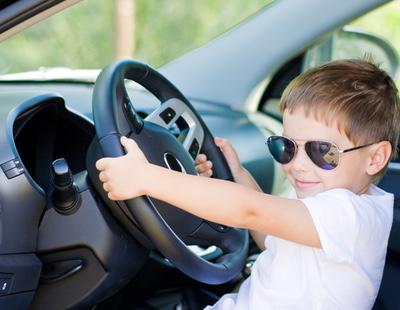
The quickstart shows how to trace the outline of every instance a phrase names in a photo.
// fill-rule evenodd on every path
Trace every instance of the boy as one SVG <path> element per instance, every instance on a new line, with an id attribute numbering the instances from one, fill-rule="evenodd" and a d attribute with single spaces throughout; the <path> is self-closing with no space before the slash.
<path id="1" fill-rule="evenodd" d="M 371 309 L 377 294 L 384 266 L 387 243 L 393 216 L 393 195 L 385 192 L 372 184 L 383 175 L 388 162 L 395 153 L 399 131 L 399 101 L 394 83 L 387 74 L 363 60 L 333 62 L 304 73 L 291 82 L 282 96 L 281 107 L 283 114 L 283 136 L 271 136 L 267 142 L 272 156 L 280 163 L 295 192 L 291 200 L 261 193 L 250 174 L 242 167 L 234 150 L 225 140 L 216 139 L 230 166 L 236 183 L 181 174 L 149 163 L 134 141 L 122 136 L 121 142 L 128 154 L 118 158 L 103 158 L 95 164 L 100 172 L 99 177 L 111 200 L 124 200 L 143 195 L 148 195 L 209 220 L 230 226 L 248 228 L 259 245 L 265 244 L 268 249 L 261 253 L 253 267 L 252 274 L 242 285 L 238 294 L 226 294 L 213 307 L 219 309 Z M 200 174 L 210 176 L 212 164 L 203 156 L 198 156 L 197 169 Z M 219 197 L 224 197 L 223 205 Z"/>

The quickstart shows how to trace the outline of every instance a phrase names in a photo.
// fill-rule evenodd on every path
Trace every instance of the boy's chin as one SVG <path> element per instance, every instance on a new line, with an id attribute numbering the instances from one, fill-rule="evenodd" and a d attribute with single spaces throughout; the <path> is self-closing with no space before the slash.
<path id="1" fill-rule="evenodd" d="M 314 196 L 320 193 L 322 191 L 315 189 L 309 189 L 307 190 L 295 188 L 296 193 L 297 197 L 297 198 L 301 199 Z"/>

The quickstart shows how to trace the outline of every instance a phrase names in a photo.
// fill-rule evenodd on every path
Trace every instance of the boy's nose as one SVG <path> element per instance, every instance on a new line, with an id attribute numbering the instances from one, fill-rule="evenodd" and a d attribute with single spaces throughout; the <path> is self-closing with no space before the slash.
<path id="1" fill-rule="evenodd" d="M 299 147 L 295 156 L 292 160 L 291 162 L 293 170 L 294 169 L 300 171 L 308 170 L 312 164 L 311 160 L 310 159 L 306 153 L 304 149 L 304 147 Z"/>

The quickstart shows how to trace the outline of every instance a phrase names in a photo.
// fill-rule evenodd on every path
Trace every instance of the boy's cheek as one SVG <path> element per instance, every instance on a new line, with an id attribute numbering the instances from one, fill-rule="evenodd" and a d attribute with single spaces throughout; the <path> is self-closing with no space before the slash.
<path id="1" fill-rule="evenodd" d="M 289 164 L 283 165 L 281 165 L 281 167 L 285 176 L 288 180 L 291 185 L 294 186 L 294 179 L 292 174 L 291 171 L 290 166 L 290 162 Z"/>
<path id="2" fill-rule="evenodd" d="M 285 164 L 287 165 L 281 165 L 281 167 L 283 171 L 287 178 L 290 174 L 290 164 Z"/>

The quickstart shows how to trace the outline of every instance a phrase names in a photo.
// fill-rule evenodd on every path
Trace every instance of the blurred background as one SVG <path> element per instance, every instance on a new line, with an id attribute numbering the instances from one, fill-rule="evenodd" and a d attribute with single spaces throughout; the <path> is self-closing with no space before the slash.
<path id="1" fill-rule="evenodd" d="M 51 67 L 62 66 L 73 68 L 101 68 L 116 58 L 129 57 L 139 59 L 157 67 L 190 50 L 203 44 L 223 32 L 268 4 L 272 0 L 261 0 L 229 1 L 229 6 L 225 0 L 86 0 L 77 3 L 72 7 L 42 22 L 3 42 L 0 47 L 0 69 L 2 73 L 26 71 L 28 67 L 32 69 L 43 65 Z"/>
<path id="2" fill-rule="evenodd" d="M 0 74 L 35 70 L 41 67 L 66 67 L 74 69 L 100 69 L 115 59 L 128 57 L 138 59 L 158 67 L 191 50 L 209 41 L 266 6 L 271 4 L 273 0 L 255 0 L 237 1 L 215 0 L 87 0 L 76 3 L 73 7 L 50 18 L 4 41 L 0 46 Z M 384 38 L 393 45 L 397 53 L 400 54 L 400 3 L 395 1 L 351 23 L 351 25 L 365 31 L 371 32 Z"/>

